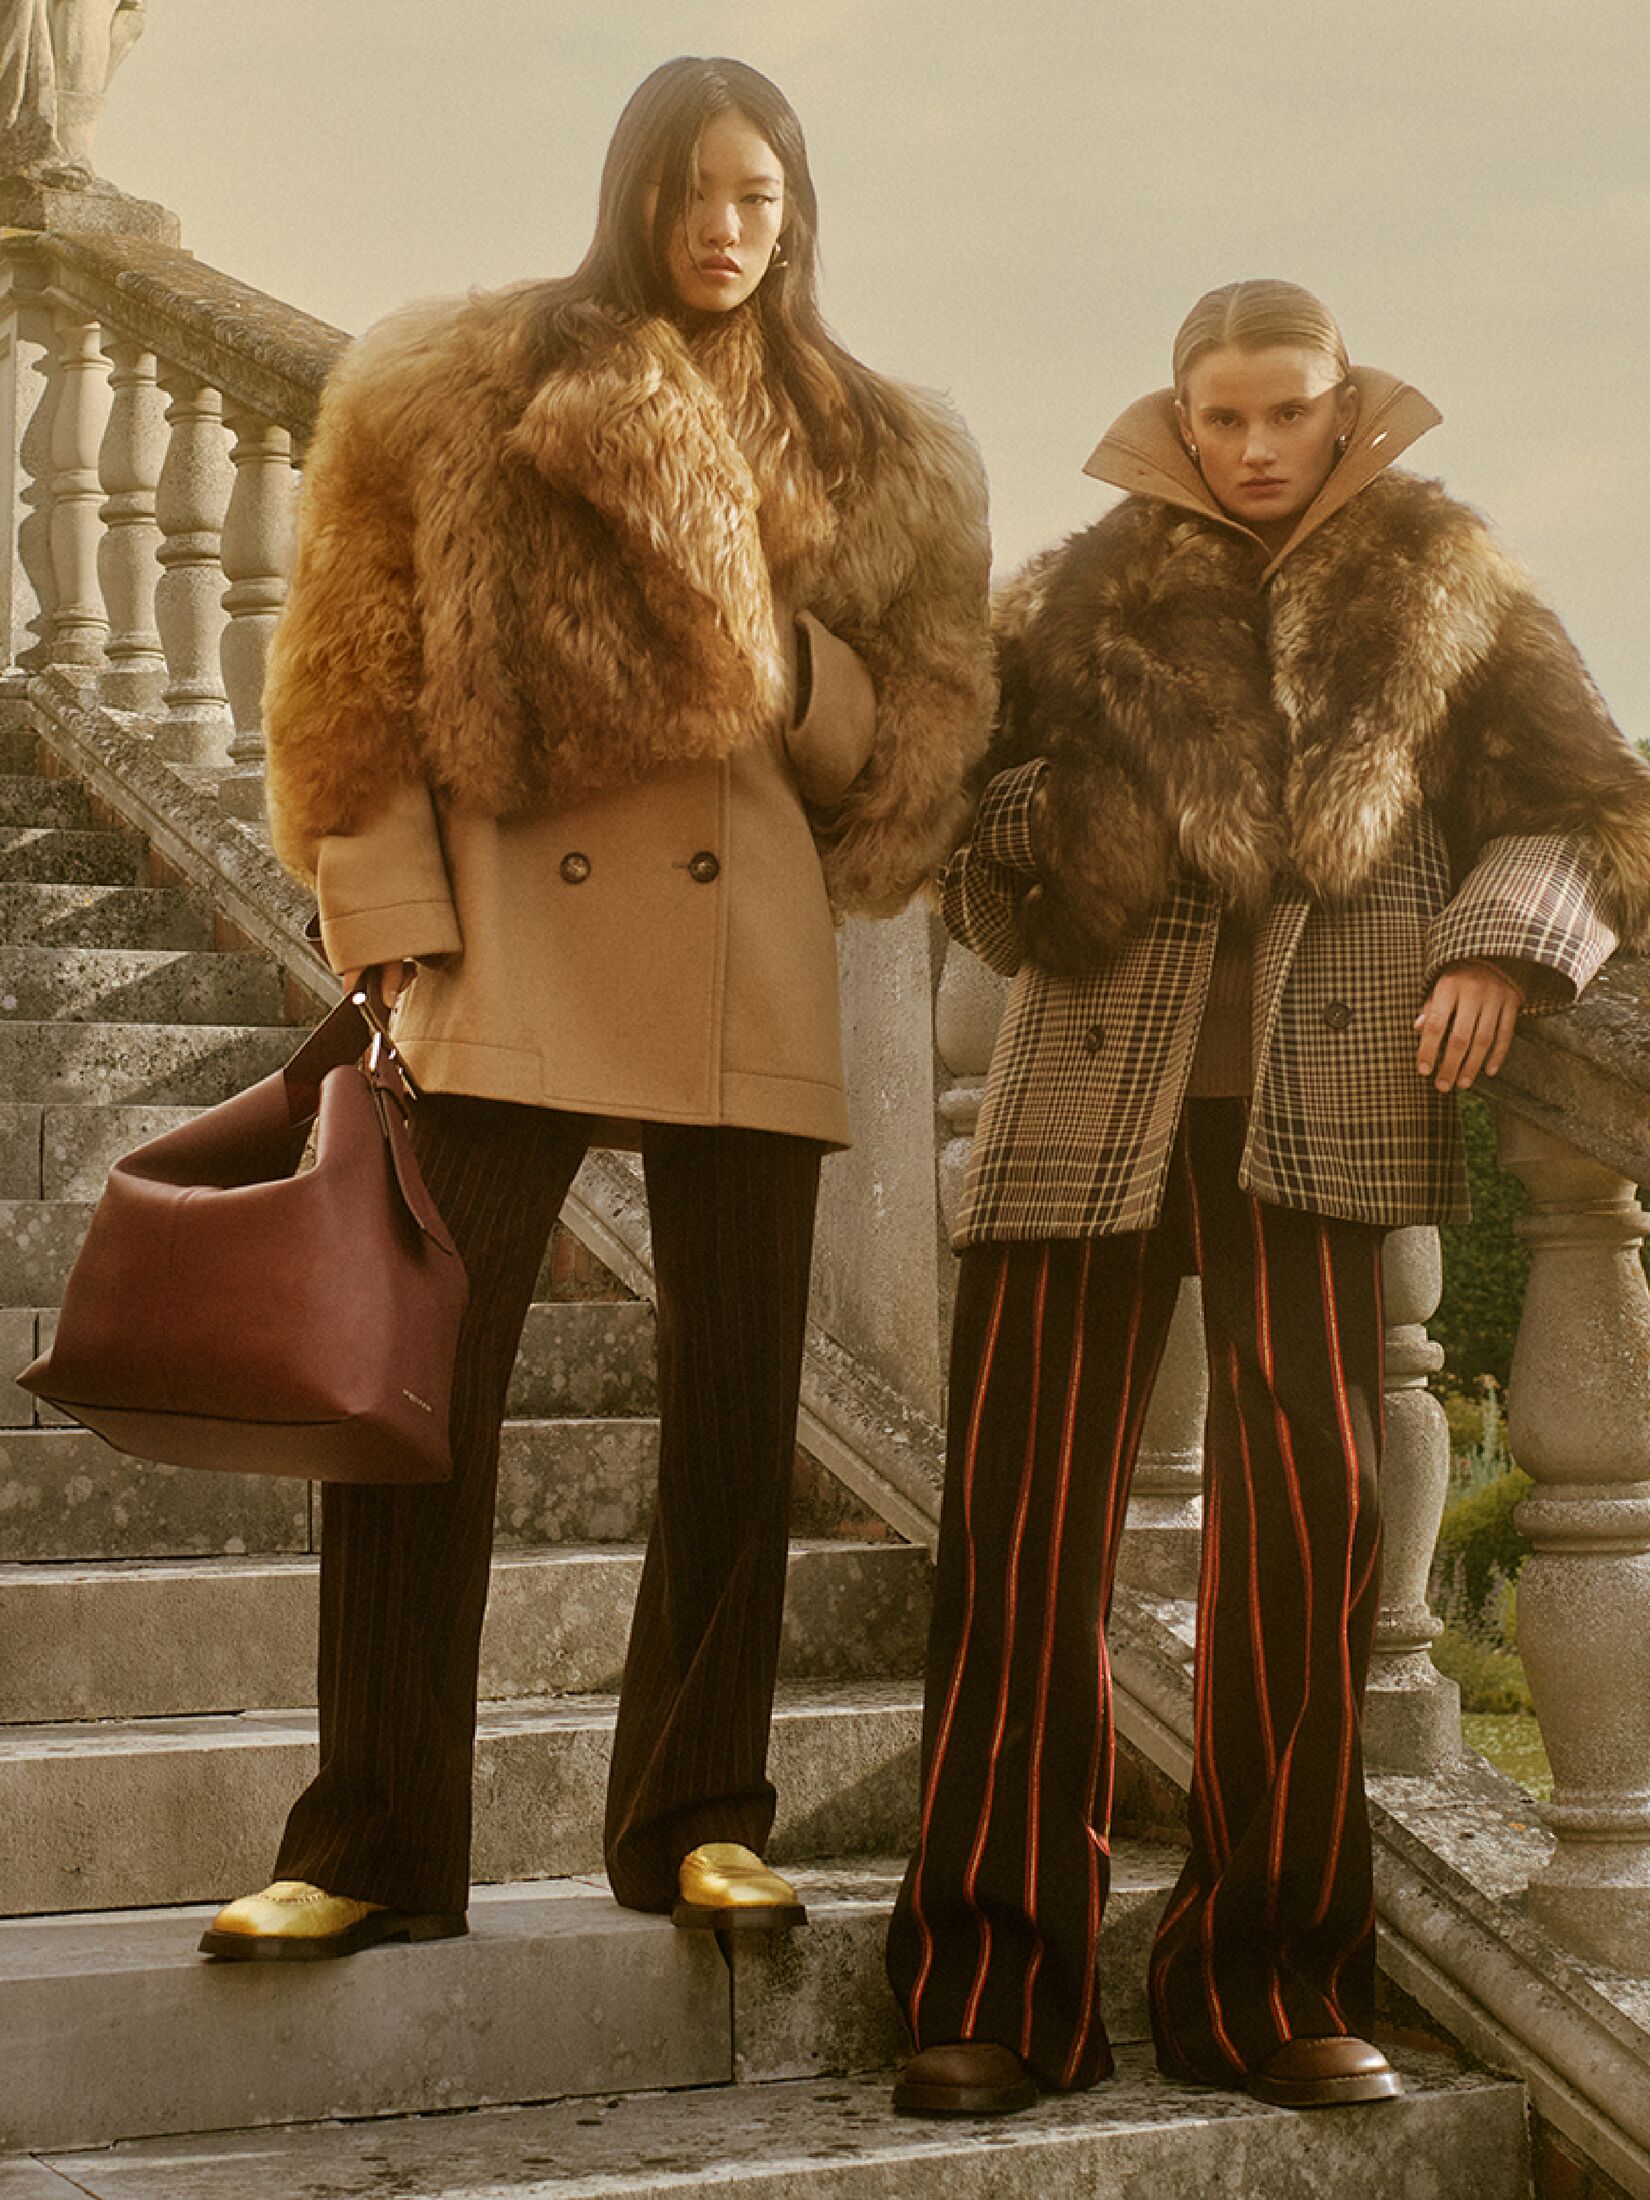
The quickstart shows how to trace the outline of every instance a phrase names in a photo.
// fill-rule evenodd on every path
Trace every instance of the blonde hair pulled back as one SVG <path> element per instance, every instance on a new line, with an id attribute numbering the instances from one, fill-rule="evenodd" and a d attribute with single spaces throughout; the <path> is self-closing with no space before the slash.
<path id="1" fill-rule="evenodd" d="M 1173 378 L 1176 394 L 1184 399 L 1191 369 L 1210 352 L 1229 346 L 1252 352 L 1282 345 L 1303 345 L 1320 350 L 1335 361 L 1341 381 L 1349 378 L 1351 370 L 1344 340 L 1334 317 L 1317 297 L 1299 285 L 1270 278 L 1233 282 L 1210 291 L 1198 300 L 1178 330 L 1173 351 Z"/>

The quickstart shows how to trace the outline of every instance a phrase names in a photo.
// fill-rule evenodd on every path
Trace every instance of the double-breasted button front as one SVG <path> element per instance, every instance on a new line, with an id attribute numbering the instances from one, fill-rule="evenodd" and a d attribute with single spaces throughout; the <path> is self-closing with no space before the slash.
<path id="1" fill-rule="evenodd" d="M 703 885 L 714 883 L 719 876 L 721 867 L 718 857 L 709 851 L 701 851 L 690 858 L 687 869 L 694 882 Z"/>
<path id="2" fill-rule="evenodd" d="M 1105 1044 L 1105 1030 L 1102 1024 L 1096 1023 L 1091 1025 L 1084 1031 L 1081 1042 L 1085 1051 L 1091 1055 L 1097 1054 Z"/>
<path id="3" fill-rule="evenodd" d="M 564 882 L 570 885 L 582 884 L 590 877 L 592 868 L 588 855 L 576 851 L 565 854 L 559 866 L 560 875 Z"/>
<path id="4" fill-rule="evenodd" d="M 1345 1031 L 1354 1021 L 1354 1009 L 1347 1003 L 1336 998 L 1325 1004 L 1322 1012 L 1323 1020 L 1333 1031 Z"/>

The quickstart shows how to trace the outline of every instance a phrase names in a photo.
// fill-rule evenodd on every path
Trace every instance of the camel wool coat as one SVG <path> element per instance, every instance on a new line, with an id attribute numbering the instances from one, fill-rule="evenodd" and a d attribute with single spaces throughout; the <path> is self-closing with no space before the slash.
<path id="1" fill-rule="evenodd" d="M 396 1013 L 397 1041 L 424 1087 L 586 1113 L 604 1142 L 631 1143 L 639 1121 L 743 1125 L 846 1145 L 834 912 L 897 910 L 953 842 L 992 711 L 984 482 L 969 438 L 938 400 L 887 382 L 877 387 L 895 427 L 877 464 L 832 492 L 762 372 L 760 325 L 743 310 L 690 337 L 665 317 L 632 323 L 600 315 L 546 372 L 530 341 L 539 286 L 398 315 L 350 350 L 329 385 L 308 466 L 292 592 L 274 648 L 266 713 L 273 827 L 282 859 L 316 885 L 325 950 L 335 970 L 406 958 L 418 964 Z"/>

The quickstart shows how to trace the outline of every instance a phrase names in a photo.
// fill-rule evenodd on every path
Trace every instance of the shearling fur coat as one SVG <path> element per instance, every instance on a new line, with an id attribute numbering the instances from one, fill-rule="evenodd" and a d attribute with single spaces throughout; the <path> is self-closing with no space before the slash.
<path id="1" fill-rule="evenodd" d="M 763 378 L 759 324 L 742 309 L 689 337 L 665 316 L 628 324 L 598 312 L 552 373 L 535 373 L 527 331 L 543 288 L 529 285 L 396 314 L 351 348 L 329 382 L 306 471 L 305 519 L 288 612 L 278 632 L 266 695 L 271 813 L 278 851 L 299 874 L 312 873 L 318 840 L 359 826 L 385 784 L 418 772 L 454 808 L 506 819 L 545 813 L 688 764 L 723 759 L 772 737 L 791 700 L 780 620 L 806 608 L 861 655 L 877 689 L 877 737 L 869 763 L 841 804 L 814 822 L 837 907 L 879 914 L 900 908 L 954 840 L 963 814 L 960 779 L 979 751 L 990 706 L 985 493 L 977 452 L 950 409 L 924 392 L 882 384 L 897 429 L 879 464 L 833 494 L 811 459 L 797 422 Z"/>
<path id="2" fill-rule="evenodd" d="M 1438 416 L 1395 378 L 1355 368 L 1364 406 L 1356 441 L 1291 542 L 1276 556 L 1218 509 L 1178 443 L 1169 392 L 1132 409 L 1104 441 L 1088 469 L 1137 493 L 1012 581 L 997 606 L 1002 707 L 972 828 L 941 880 L 952 931 L 1015 982 L 994 1051 L 956 1241 L 1076 1236 L 1149 1227 L 1159 1210 L 1223 925 L 1237 915 L 1253 930 L 1252 1089 L 1241 1182 L 1260 1198 L 1384 1226 L 1460 1219 L 1466 1194 L 1454 1105 L 1417 1074 L 1414 1021 L 1435 977 L 1455 962 L 1502 956 L 1522 966 L 1535 1010 L 1573 1000 L 1620 938 L 1650 944 L 1650 769 L 1616 729 L 1562 628 L 1479 518 L 1432 482 L 1390 470 L 1390 459 Z"/>

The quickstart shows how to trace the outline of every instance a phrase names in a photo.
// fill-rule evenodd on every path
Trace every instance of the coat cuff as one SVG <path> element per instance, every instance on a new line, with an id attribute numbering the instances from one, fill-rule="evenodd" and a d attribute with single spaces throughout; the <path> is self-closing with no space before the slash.
<path id="1" fill-rule="evenodd" d="M 1034 877 L 1040 872 L 1033 831 L 1035 797 L 1049 769 L 1047 759 L 1039 757 L 997 775 L 986 785 L 969 837 L 969 848 L 985 859 L 1011 871 Z"/>
<path id="2" fill-rule="evenodd" d="M 876 742 L 877 698 L 872 678 L 859 655 L 808 612 L 797 613 L 799 647 L 807 652 L 810 671 L 807 705 L 801 718 L 784 732 L 785 748 L 799 790 L 808 803 L 826 808 L 842 800 L 869 760 Z"/>
<path id="3" fill-rule="evenodd" d="M 1428 936 L 1426 981 L 1428 989 L 1447 968 L 1473 960 L 1517 963 L 1516 977 L 1526 988 L 1524 1014 L 1549 1013 L 1572 1004 L 1617 945 L 1617 935 L 1602 912 L 1597 869 L 1578 835 L 1503 836 L 1487 843 L 1451 901 L 1435 920 Z"/>
<path id="4" fill-rule="evenodd" d="M 337 972 L 402 960 L 428 959 L 462 950 L 462 934 L 454 904 L 432 798 L 424 782 L 398 786 L 368 824 L 356 833 L 326 836 L 320 843 L 317 859 L 317 890 L 322 944 L 330 966 Z"/>

